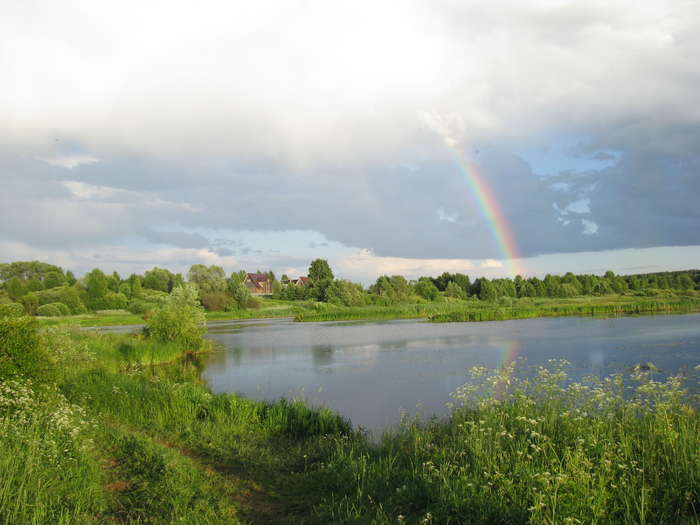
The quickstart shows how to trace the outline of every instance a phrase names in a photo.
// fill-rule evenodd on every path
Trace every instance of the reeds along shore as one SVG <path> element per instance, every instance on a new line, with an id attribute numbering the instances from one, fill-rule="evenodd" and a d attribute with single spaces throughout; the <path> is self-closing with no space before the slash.
<path id="1" fill-rule="evenodd" d="M 295 317 L 295 321 L 308 322 L 354 320 L 426 318 L 434 322 L 470 322 L 564 316 L 610 316 L 665 313 L 684 313 L 700 311 L 700 299 L 688 297 L 668 299 L 635 299 L 600 301 L 588 301 L 584 300 L 572 301 L 541 300 L 536 302 L 512 301 L 508 304 L 501 304 L 493 302 L 460 301 L 456 302 L 411 304 L 382 307 L 378 306 L 358 307 L 331 307 L 318 311 L 304 312 Z"/>

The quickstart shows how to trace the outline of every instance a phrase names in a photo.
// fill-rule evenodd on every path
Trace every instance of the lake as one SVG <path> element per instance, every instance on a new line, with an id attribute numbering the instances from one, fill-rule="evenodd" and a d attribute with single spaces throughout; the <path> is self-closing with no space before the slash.
<path id="1" fill-rule="evenodd" d="M 700 314 L 599 319 L 591 318 L 549 318 L 477 323 L 429 323 L 417 320 L 368 322 L 295 323 L 290 320 L 233 321 L 210 323 L 208 337 L 221 343 L 224 349 L 205 357 L 203 374 L 214 392 L 237 392 L 256 399 L 274 400 L 283 397 L 302 397 L 312 404 L 325 405 L 351 419 L 354 424 L 376 432 L 400 421 L 402 412 L 427 416 L 448 414 L 446 403 L 451 400 L 450 393 L 466 381 L 466 370 L 476 365 L 496 367 L 515 358 L 525 358 L 528 365 L 546 364 L 549 359 L 565 359 L 571 362 L 573 376 L 602 375 L 623 371 L 636 364 L 652 362 L 667 375 L 700 364 Z"/>

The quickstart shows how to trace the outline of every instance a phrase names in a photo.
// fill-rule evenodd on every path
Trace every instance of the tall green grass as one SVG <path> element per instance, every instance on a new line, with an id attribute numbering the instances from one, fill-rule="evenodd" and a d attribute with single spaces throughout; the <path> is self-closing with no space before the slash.
<path id="1" fill-rule="evenodd" d="M 96 431 L 94 423 L 81 407 L 70 403 L 54 389 L 45 386 L 37 387 L 24 380 L 0 380 L 0 523 L 15 524 L 55 524 L 97 523 L 97 517 L 107 508 L 107 498 L 102 489 L 102 475 L 93 441 Z"/>
<path id="2" fill-rule="evenodd" d="M 351 444 L 341 439 L 329 440 L 328 458 L 317 470 L 318 483 L 328 485 L 325 500 L 315 509 L 321 521 L 336 523 L 385 523 L 574 524 L 578 523 L 617 524 L 661 523 L 696 524 L 700 518 L 700 424 L 696 400 L 683 389 L 681 376 L 661 382 L 640 375 L 631 391 L 620 376 L 566 385 L 566 374 L 561 368 L 542 369 L 531 379 L 515 379 L 509 369 L 499 372 L 476 371 L 474 380 L 456 393 L 458 403 L 450 419 L 425 425 L 409 421 L 375 445 L 357 437 Z"/>
<path id="3" fill-rule="evenodd" d="M 433 322 L 467 322 L 533 318 L 538 317 L 583 316 L 615 316 L 641 314 L 676 313 L 688 313 L 700 310 L 700 299 L 681 298 L 672 300 L 639 300 L 632 302 L 616 302 L 585 304 L 567 304 L 502 306 L 493 306 L 486 308 L 460 310 L 433 314 L 428 318 Z"/>
<path id="4" fill-rule="evenodd" d="M 410 304 L 387 306 L 343 307 L 327 305 L 322 305 L 313 310 L 299 314 L 295 317 L 296 321 L 305 322 L 361 320 L 411 319 L 426 318 L 434 322 L 451 322 L 484 321 L 560 316 L 611 316 L 635 314 L 670 313 L 696 312 L 700 310 L 700 299 L 692 297 L 685 297 L 662 299 L 642 299 L 635 297 L 618 296 L 601 298 L 593 297 L 570 299 L 511 299 L 493 302 L 473 300 Z"/>

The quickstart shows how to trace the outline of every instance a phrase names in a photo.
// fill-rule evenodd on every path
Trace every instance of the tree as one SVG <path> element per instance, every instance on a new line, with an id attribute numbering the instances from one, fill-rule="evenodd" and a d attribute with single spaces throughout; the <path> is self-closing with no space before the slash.
<path id="1" fill-rule="evenodd" d="M 430 278 L 425 277 L 421 277 L 418 281 L 414 286 L 416 294 L 422 297 L 431 301 L 435 300 L 439 295 L 439 290 Z M 453 282 L 449 281 L 448 285 Z"/>
<path id="2" fill-rule="evenodd" d="M 147 337 L 163 342 L 172 342 L 181 344 L 189 350 L 200 350 L 204 343 L 204 334 L 206 330 L 204 309 L 199 303 L 197 287 L 189 282 L 174 289 L 166 299 L 164 305 L 156 310 L 146 322 L 144 330 Z"/>
<path id="3" fill-rule="evenodd" d="M 334 276 L 332 271 L 327 261 L 323 259 L 316 259 L 311 262 L 308 272 L 308 276 L 312 282 L 329 280 L 328 281 L 333 280 Z"/>
<path id="4" fill-rule="evenodd" d="M 484 300 L 495 300 L 497 296 L 497 293 L 493 283 L 486 278 L 481 278 L 477 280 L 479 289 L 478 293 L 479 299 Z"/>
<path id="5" fill-rule="evenodd" d="M 326 290 L 332 282 L 334 278 L 333 273 L 327 261 L 322 259 L 316 259 L 311 262 L 308 273 L 309 278 L 311 281 L 311 285 L 309 292 L 317 301 L 326 301 Z"/>
<path id="6" fill-rule="evenodd" d="M 85 283 L 88 299 L 88 307 L 94 310 L 98 310 L 104 308 L 104 298 L 108 290 L 108 277 L 99 269 L 95 268 L 85 276 Z"/>
<path id="7" fill-rule="evenodd" d="M 365 293 L 361 285 L 345 280 L 334 280 L 326 290 L 326 300 L 330 303 L 346 306 L 361 306 L 366 304 L 366 300 Z"/>
<path id="8" fill-rule="evenodd" d="M 450 281 L 445 290 L 445 296 L 450 297 L 461 299 L 466 299 L 466 294 L 463 288 L 462 288 L 454 281 Z"/>
<path id="9" fill-rule="evenodd" d="M 246 307 L 251 296 L 250 292 L 247 287 L 243 282 L 237 280 L 233 278 L 229 281 L 229 291 L 237 307 L 242 309 Z"/>
<path id="10" fill-rule="evenodd" d="M 166 292 L 170 292 L 173 288 L 175 277 L 171 272 L 165 269 L 156 267 L 146 272 L 145 272 L 142 284 L 144 288 Z"/>
<path id="11" fill-rule="evenodd" d="M 44 289 L 44 285 L 40 279 L 36 277 L 32 277 L 32 278 L 28 280 L 26 284 L 27 288 L 28 291 L 31 292 L 40 291 Z"/>
<path id="12" fill-rule="evenodd" d="M 68 270 L 65 275 L 67 284 L 71 286 L 73 286 L 77 281 L 72 271 Z"/>
<path id="13" fill-rule="evenodd" d="M 16 300 L 23 296 L 27 293 L 27 289 L 25 283 L 18 277 L 13 277 L 5 283 L 5 289 L 10 297 L 11 298 Z"/>
<path id="14" fill-rule="evenodd" d="M 196 285 L 200 293 L 200 297 L 205 294 L 223 293 L 227 287 L 225 271 L 222 267 L 213 265 L 208 267 L 201 264 L 193 264 L 188 273 L 188 280 Z"/>
<path id="15" fill-rule="evenodd" d="M 62 272 L 50 272 L 45 275 L 44 281 L 44 285 L 45 289 L 49 289 L 57 287 L 66 284 L 66 279 Z"/>

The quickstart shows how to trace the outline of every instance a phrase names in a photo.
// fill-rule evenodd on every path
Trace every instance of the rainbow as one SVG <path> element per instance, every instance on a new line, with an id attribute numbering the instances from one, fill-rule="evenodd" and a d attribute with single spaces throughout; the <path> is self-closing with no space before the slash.
<path id="1" fill-rule="evenodd" d="M 474 197 L 481 212 L 491 228 L 493 236 L 512 277 L 518 275 L 525 276 L 524 269 L 519 261 L 520 257 L 516 242 L 500 206 L 487 182 L 474 162 L 470 160 L 458 147 L 447 142 L 448 147 L 455 153 L 460 167 L 466 178 L 470 191 Z"/>

